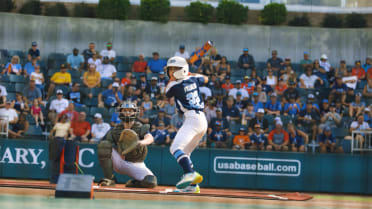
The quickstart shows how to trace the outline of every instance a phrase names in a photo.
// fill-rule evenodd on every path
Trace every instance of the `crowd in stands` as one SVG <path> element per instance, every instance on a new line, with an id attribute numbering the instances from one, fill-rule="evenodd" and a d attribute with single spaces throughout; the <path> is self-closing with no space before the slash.
<path id="1" fill-rule="evenodd" d="M 208 132 L 201 142 L 200 147 L 282 151 L 305 152 L 309 143 L 318 142 L 321 152 L 343 152 L 339 140 L 350 137 L 352 130 L 369 130 L 372 124 L 372 57 L 367 57 L 364 62 L 357 60 L 353 65 L 349 65 L 342 59 L 337 67 L 331 65 L 325 53 L 319 58 L 311 58 L 309 52 L 304 52 L 300 63 L 292 63 L 290 58 L 281 58 L 278 51 L 274 50 L 266 62 L 256 62 L 248 48 L 243 48 L 241 56 L 226 58 L 214 46 L 204 57 L 194 63 L 190 63 L 190 71 L 207 75 L 210 81 L 200 88 L 205 104 L 205 111 L 209 125 Z M 53 53 L 43 57 L 35 41 L 26 54 L 18 51 L 1 50 L 2 72 L 0 90 L 0 119 L 9 123 L 8 137 L 13 138 L 35 135 L 40 138 L 42 133 L 48 133 L 50 137 L 61 137 L 88 143 L 98 143 L 108 130 L 121 122 L 115 109 L 123 100 L 130 100 L 136 103 L 140 109 L 138 121 L 151 124 L 151 129 L 156 145 L 165 146 L 170 144 L 183 122 L 183 114 L 177 111 L 176 104 L 173 98 L 167 99 L 163 92 L 168 80 L 166 69 L 166 59 L 161 58 L 158 52 L 153 52 L 150 59 L 142 53 L 135 57 L 118 56 L 110 42 L 99 52 L 93 42 L 82 53 L 75 47 L 67 57 L 61 53 Z M 183 44 L 174 54 L 188 60 L 193 54 L 188 52 Z M 365 139 L 363 135 L 357 135 L 361 147 Z"/>

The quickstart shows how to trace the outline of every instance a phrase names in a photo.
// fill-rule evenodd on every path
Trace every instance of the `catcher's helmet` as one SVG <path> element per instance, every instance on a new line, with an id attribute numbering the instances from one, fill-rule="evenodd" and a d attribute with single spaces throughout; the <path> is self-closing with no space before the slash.
<path id="1" fill-rule="evenodd" d="M 180 68 L 180 69 L 174 72 L 173 75 L 177 80 L 179 80 L 183 79 L 187 77 L 189 73 L 189 66 L 187 62 L 184 58 L 177 56 L 173 56 L 175 57 L 171 57 L 167 62 L 167 71 L 168 77 L 170 77 L 168 67 L 176 67 Z"/>
<path id="2" fill-rule="evenodd" d="M 120 106 L 117 107 L 116 111 L 118 114 L 120 119 L 124 122 L 129 122 L 134 121 L 137 117 L 139 113 L 139 109 L 136 104 L 130 101 L 125 101 L 121 103 Z"/>

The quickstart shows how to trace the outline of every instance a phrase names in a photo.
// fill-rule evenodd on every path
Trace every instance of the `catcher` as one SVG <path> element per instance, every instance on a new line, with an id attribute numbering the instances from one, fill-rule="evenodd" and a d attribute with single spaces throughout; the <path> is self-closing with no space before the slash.
<path id="1" fill-rule="evenodd" d="M 104 173 L 104 178 L 100 181 L 99 185 L 104 186 L 110 186 L 115 185 L 113 170 L 118 173 L 123 175 L 127 175 L 132 178 L 126 183 L 126 187 L 154 188 L 157 184 L 157 178 L 146 166 L 144 162 L 147 154 L 147 145 L 153 143 L 154 139 L 149 131 L 150 125 L 146 124 L 144 125 L 137 121 L 135 121 L 139 113 L 139 109 L 136 104 L 129 101 L 124 101 L 117 109 L 121 123 L 117 125 L 109 131 L 98 145 L 98 153 L 99 161 Z"/>

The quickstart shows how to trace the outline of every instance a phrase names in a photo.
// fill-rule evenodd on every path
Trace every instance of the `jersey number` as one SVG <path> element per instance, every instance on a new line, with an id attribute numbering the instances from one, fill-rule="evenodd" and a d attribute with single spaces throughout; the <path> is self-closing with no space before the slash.
<path id="1" fill-rule="evenodd" d="M 186 98 L 191 106 L 198 107 L 198 108 L 201 107 L 200 100 L 199 95 L 198 97 L 198 92 L 196 91 L 195 91 L 188 93 L 186 96 Z"/>

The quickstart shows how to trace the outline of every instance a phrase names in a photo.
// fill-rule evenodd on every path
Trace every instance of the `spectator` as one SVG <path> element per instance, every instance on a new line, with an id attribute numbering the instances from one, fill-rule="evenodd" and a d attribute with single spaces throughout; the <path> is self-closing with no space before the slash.
<path id="1" fill-rule="evenodd" d="M 37 58 L 32 58 L 31 61 L 25 64 L 24 68 L 22 73 L 25 75 L 26 78 L 27 76 L 30 77 L 31 75 L 35 70 L 36 66 L 38 66 L 37 62 Z"/>
<path id="2" fill-rule="evenodd" d="M 189 52 L 185 50 L 185 47 L 182 43 L 179 47 L 179 50 L 175 52 L 174 56 L 177 56 L 182 57 L 188 61 L 189 63 L 189 59 L 190 57 Z"/>
<path id="3" fill-rule="evenodd" d="M 92 124 L 91 131 L 91 138 L 88 142 L 98 144 L 101 140 L 111 128 L 109 124 L 104 122 L 103 123 L 102 116 L 100 113 L 95 113 L 94 118 L 94 123 Z"/>
<path id="4" fill-rule="evenodd" d="M 35 71 L 31 73 L 30 77 L 30 81 L 33 80 L 35 81 L 35 84 L 36 88 L 40 89 L 40 91 L 42 94 L 43 96 L 44 89 L 44 85 L 45 81 L 43 73 L 40 72 L 40 66 L 36 65 L 38 66 L 35 66 Z"/>
<path id="5" fill-rule="evenodd" d="M 39 121 L 40 119 L 40 123 L 43 127 L 44 123 L 44 118 L 42 110 L 39 104 L 39 102 L 36 98 L 33 102 L 33 104 L 31 108 L 31 114 L 33 117 L 35 121 L 37 127 L 38 125 L 39 127 Z"/>
<path id="6" fill-rule="evenodd" d="M 162 145 L 160 146 L 169 145 L 171 141 L 170 142 L 170 137 L 168 131 L 165 127 L 165 124 L 162 122 L 160 122 L 156 129 L 151 133 L 154 137 L 154 143 L 157 145 Z"/>
<path id="7" fill-rule="evenodd" d="M 241 88 L 246 90 L 248 94 L 252 94 L 255 88 L 255 83 L 253 82 L 252 81 L 250 77 L 249 76 L 245 76 L 244 79 L 243 83 L 241 84 Z M 253 70 L 252 72 L 254 72 Z"/>
<path id="8" fill-rule="evenodd" d="M 283 92 L 283 95 L 286 102 L 290 100 L 288 99 L 292 98 L 290 97 L 295 98 L 296 103 L 300 103 L 300 94 L 298 90 L 296 88 L 297 84 L 295 83 L 297 82 L 291 81 L 290 80 L 288 88 Z"/>
<path id="9" fill-rule="evenodd" d="M 346 60 L 345 62 L 345 60 L 341 60 L 340 63 L 340 67 L 336 69 L 335 74 L 336 78 L 337 76 L 342 77 L 347 75 L 348 68 L 347 70 Z"/>
<path id="10" fill-rule="evenodd" d="M 137 83 L 137 87 L 136 87 L 138 90 L 145 91 L 146 87 L 147 87 L 148 83 L 146 79 L 146 74 L 141 74 L 140 79 Z"/>
<path id="11" fill-rule="evenodd" d="M 278 77 L 282 77 L 285 73 L 286 74 L 288 68 L 290 72 L 294 70 L 292 70 L 293 68 L 291 63 L 291 59 L 287 57 L 287 58 L 284 59 L 284 61 L 283 65 L 280 69 L 279 72 Z"/>
<path id="12" fill-rule="evenodd" d="M 216 47 L 212 47 L 209 51 L 209 55 L 206 57 L 209 57 L 210 63 L 213 69 L 217 67 L 216 66 L 220 63 L 222 58 L 221 59 L 221 55 L 217 53 L 217 51 Z"/>
<path id="13" fill-rule="evenodd" d="M 29 106 L 25 100 L 24 101 L 22 93 L 18 92 L 16 92 L 16 99 L 15 99 L 13 108 L 16 110 L 17 114 L 25 113 L 27 116 L 27 112 L 29 111 Z M 4 107 L 6 102 L 6 98 L 4 97 L 0 97 L 0 100 L 3 100 L 0 103 L 0 107 Z"/>
<path id="14" fill-rule="evenodd" d="M 226 76 L 225 79 L 225 83 L 220 86 L 228 92 L 232 89 L 234 88 L 234 86 L 230 81 L 230 76 Z"/>
<path id="15" fill-rule="evenodd" d="M 283 129 L 283 124 L 281 121 L 277 121 L 275 124 L 275 129 L 271 131 L 269 135 L 268 136 L 268 144 L 266 148 L 269 151 L 273 150 L 278 151 L 288 151 L 289 137 L 288 133 Z"/>
<path id="16" fill-rule="evenodd" d="M 239 130 L 239 134 L 234 137 L 233 140 L 233 150 L 244 150 L 249 148 L 250 146 L 250 140 L 249 136 L 245 133 L 245 130 L 242 126 Z"/>
<path id="17" fill-rule="evenodd" d="M 102 50 L 100 53 L 101 56 L 104 57 L 108 57 L 109 61 L 109 62 L 113 63 L 115 59 L 116 55 L 116 53 L 112 48 L 112 43 L 110 42 L 109 41 L 106 45 L 106 49 Z"/>
<path id="18" fill-rule="evenodd" d="M 87 64 L 89 59 L 93 57 L 93 54 L 97 53 L 96 49 L 95 48 L 95 43 L 91 42 L 89 44 L 89 48 L 84 50 L 82 53 L 83 56 L 86 64 Z"/>
<path id="19" fill-rule="evenodd" d="M 134 62 L 132 66 L 132 72 L 144 73 L 146 68 L 147 68 L 147 63 L 144 59 L 144 54 L 140 53 L 138 57 L 139 57 L 139 59 L 135 61 Z"/>
<path id="20" fill-rule="evenodd" d="M 248 101 L 249 100 L 242 100 L 242 96 L 240 92 L 238 92 L 236 98 L 234 106 L 240 111 L 241 114 L 243 110 L 247 105 Z M 259 105 L 259 102 L 258 103 Z"/>
<path id="21" fill-rule="evenodd" d="M 312 133 L 312 140 L 316 140 L 315 139 L 317 132 L 317 124 L 319 121 L 319 116 L 316 110 L 313 109 L 313 106 L 311 102 L 309 100 L 307 103 L 306 109 L 301 111 L 297 119 L 299 123 L 298 125 L 303 127 L 303 130 L 307 133 Z"/>
<path id="22" fill-rule="evenodd" d="M 369 68 L 370 69 L 372 66 L 372 58 L 370 57 L 366 57 L 365 65 L 364 63 L 362 66 L 362 67 L 365 71 L 366 74 Z"/>
<path id="23" fill-rule="evenodd" d="M 68 69 L 73 70 L 79 70 L 81 72 L 83 70 L 84 66 L 84 60 L 83 56 L 79 54 L 79 51 L 76 47 L 75 49 L 74 47 L 73 52 L 71 55 L 67 56 L 67 65 Z"/>
<path id="24" fill-rule="evenodd" d="M 328 58 L 326 54 L 323 54 L 319 60 L 319 64 L 321 68 L 321 69 L 325 70 L 326 73 L 328 73 L 333 69 L 328 61 Z M 325 73 L 321 71 L 321 73 L 325 74 Z"/>
<path id="25" fill-rule="evenodd" d="M 77 121 L 79 118 L 79 114 L 76 110 L 75 112 L 75 107 L 74 103 L 70 102 L 69 101 L 68 107 L 57 115 L 56 119 L 56 123 L 62 115 L 67 115 L 68 119 L 68 121 Z"/>
<path id="26" fill-rule="evenodd" d="M 292 67 L 290 66 L 285 66 L 283 70 L 282 69 L 283 73 L 280 77 L 280 79 L 282 79 L 285 83 L 289 83 L 290 79 L 292 81 L 296 81 L 297 79 L 297 74 L 294 72 Z"/>
<path id="27" fill-rule="evenodd" d="M 272 69 L 269 69 L 268 72 L 268 74 L 264 80 L 266 81 L 266 85 L 268 85 L 272 88 L 275 88 L 276 84 L 277 86 L 278 81 L 277 77 L 274 74 Z"/>
<path id="28" fill-rule="evenodd" d="M 39 60 L 41 59 L 40 55 L 40 51 L 37 47 L 37 42 L 33 41 L 35 42 L 32 42 L 31 47 L 28 52 L 27 58 L 30 62 L 32 59 L 33 58 L 37 58 L 35 59 Z"/>
<path id="29" fill-rule="evenodd" d="M 238 92 L 241 93 L 243 100 L 245 100 L 249 98 L 249 94 L 248 93 L 245 89 L 241 88 L 241 81 L 239 80 L 237 80 L 234 85 L 234 88 L 230 89 L 229 94 L 227 94 L 235 99 L 236 99 L 236 96 Z"/>
<path id="30" fill-rule="evenodd" d="M 264 104 L 263 103 L 259 101 L 259 96 L 258 92 L 253 92 L 253 98 L 252 103 L 254 108 L 254 112 L 255 112 L 259 111 L 257 110 L 260 109 L 264 108 Z"/>
<path id="31" fill-rule="evenodd" d="M 109 63 L 109 57 L 105 56 L 104 58 L 103 56 L 103 61 L 101 65 L 98 65 L 97 70 L 99 73 L 101 77 L 101 79 L 107 79 L 111 80 L 116 77 L 117 72 L 115 67 L 114 65 Z"/>
<path id="32" fill-rule="evenodd" d="M 172 115 L 176 114 L 176 105 L 174 97 L 170 98 L 169 97 L 169 102 L 166 103 L 163 109 L 166 115 L 166 117 L 171 118 L 172 116 Z"/>
<path id="33" fill-rule="evenodd" d="M 22 71 L 22 67 L 20 63 L 20 59 L 19 56 L 15 55 L 11 58 L 11 60 L 5 67 L 2 72 L 4 74 L 12 74 L 21 75 Z"/>
<path id="34" fill-rule="evenodd" d="M 253 130 L 254 131 L 251 135 L 250 138 L 251 144 L 250 149 L 253 150 L 265 150 L 265 145 L 267 145 L 267 139 L 264 133 L 262 132 L 261 125 L 257 123 L 257 124 L 254 125 Z"/>
<path id="35" fill-rule="evenodd" d="M 212 93 L 211 89 L 207 87 L 205 83 L 203 83 L 199 88 L 200 92 L 203 98 L 203 96 L 206 97 L 202 99 L 206 100 L 208 98 L 212 97 Z"/>
<path id="36" fill-rule="evenodd" d="M 353 131 L 366 131 L 370 130 L 369 124 L 368 123 L 364 121 L 364 116 L 365 115 L 361 114 L 357 116 L 357 120 L 352 122 L 350 126 L 350 133 L 352 134 Z M 355 138 L 357 142 L 357 145 L 359 145 L 359 148 L 363 148 L 365 145 L 364 146 L 365 138 L 365 134 L 363 133 L 356 133 Z M 348 139 L 352 137 L 350 137 L 345 137 L 345 139 Z"/>
<path id="37" fill-rule="evenodd" d="M 198 68 L 196 73 L 203 74 L 210 76 L 213 72 L 214 74 L 214 69 L 210 59 L 209 57 L 203 57 L 202 60 L 201 64 Z"/>
<path id="38" fill-rule="evenodd" d="M 29 83 L 29 85 L 24 87 L 23 92 L 23 97 L 24 101 L 28 104 L 32 104 L 32 103 L 36 98 L 39 102 L 39 104 L 42 104 L 42 94 L 39 88 L 36 87 L 36 80 L 30 80 Z"/>
<path id="39" fill-rule="evenodd" d="M 267 101 L 267 97 L 268 97 L 265 91 L 262 90 L 262 86 L 263 85 L 259 84 L 256 86 L 256 90 L 259 94 L 259 101 L 263 102 L 261 103 L 266 103 Z"/>
<path id="40" fill-rule="evenodd" d="M 157 85 L 158 81 L 158 78 L 154 76 L 151 79 L 150 83 L 146 85 L 146 87 L 145 92 L 150 95 L 151 100 L 152 99 L 159 98 L 159 97 L 161 93 L 160 89 Z"/>
<path id="41" fill-rule="evenodd" d="M 101 107 L 106 107 L 110 108 L 111 107 L 115 107 L 119 104 L 120 104 L 123 98 L 119 90 L 118 92 L 119 87 L 119 83 L 114 82 L 112 85 L 112 89 L 107 89 L 102 92 L 98 94 L 98 106 Z"/>
<path id="42" fill-rule="evenodd" d="M 78 120 L 72 121 L 71 122 L 70 130 L 71 140 L 82 142 L 89 142 L 88 137 L 90 133 L 91 129 L 90 123 L 86 121 L 86 113 L 84 112 L 80 112 L 79 115 Z"/>
<path id="43" fill-rule="evenodd" d="M 285 91 L 288 87 L 286 83 L 283 79 L 280 78 L 278 81 L 278 83 L 275 87 L 275 91 L 278 96 L 282 96 Z"/>
<path id="44" fill-rule="evenodd" d="M 260 108 L 262 109 L 258 109 L 257 113 L 255 114 L 255 118 L 252 119 L 249 124 L 249 132 L 252 133 L 253 133 L 254 128 L 256 124 L 260 124 L 261 129 L 261 133 L 268 133 L 269 129 L 269 123 L 267 119 L 265 118 L 264 117 L 264 109 Z"/>
<path id="45" fill-rule="evenodd" d="M 330 108 L 329 101 L 327 99 L 323 99 L 320 107 L 318 112 L 320 112 L 320 115 L 323 115 L 330 111 L 329 108 Z M 309 100 L 308 102 L 310 102 Z"/>
<path id="46" fill-rule="evenodd" d="M 71 91 L 67 93 L 67 99 L 71 102 L 73 102 L 75 106 L 80 107 L 86 106 L 83 104 L 83 100 L 88 97 L 91 98 L 93 97 L 92 93 L 91 93 L 87 95 L 82 91 L 80 89 L 80 84 L 78 83 L 74 83 L 72 86 L 72 87 Z"/>
<path id="47" fill-rule="evenodd" d="M 357 115 L 361 114 L 366 106 L 365 102 L 363 101 L 361 101 L 362 93 L 358 92 L 355 96 L 355 101 L 351 102 L 349 106 L 349 116 L 351 117 L 355 117 L 353 116 Z"/>
<path id="48" fill-rule="evenodd" d="M 370 79 L 367 81 L 367 85 L 364 86 L 363 91 L 363 97 L 370 101 L 372 101 L 371 98 L 372 100 L 372 79 Z"/>
<path id="49" fill-rule="evenodd" d="M 289 123 L 288 126 L 288 133 L 292 152 L 305 152 L 305 148 L 308 143 L 308 135 L 304 132 L 300 130 L 296 130 L 295 126 L 293 123 Z"/>
<path id="50" fill-rule="evenodd" d="M 226 56 L 223 56 L 221 59 L 221 60 L 216 67 L 216 72 L 220 80 L 225 80 L 223 79 L 227 76 L 225 75 L 230 75 L 231 68 L 230 65 L 227 60 Z"/>
<path id="51" fill-rule="evenodd" d="M 305 51 L 303 54 L 303 58 L 300 62 L 300 64 L 303 69 L 307 69 L 309 66 L 311 69 L 312 65 L 312 60 L 308 57 L 310 56 L 309 52 Z"/>
<path id="52" fill-rule="evenodd" d="M 20 138 L 24 136 L 25 132 L 27 132 L 28 128 L 29 128 L 29 124 L 26 118 L 26 114 L 25 113 L 21 113 L 19 117 L 19 120 L 10 128 L 12 129 L 8 129 L 9 138 Z"/>
<path id="53" fill-rule="evenodd" d="M 359 81 L 364 80 L 366 78 L 366 74 L 365 70 L 361 67 L 361 62 L 362 61 L 358 60 L 356 61 L 355 62 L 355 66 L 356 67 L 352 68 L 352 74 L 353 76 L 357 76 L 358 80 Z"/>
<path id="54" fill-rule="evenodd" d="M 306 103 L 308 102 L 312 103 L 312 105 L 313 109 L 314 109 L 319 113 L 320 113 L 320 109 L 318 104 L 315 102 L 315 98 L 314 94 L 308 94 L 307 98 L 307 102 L 304 104 L 303 105 L 301 109 L 301 110 L 305 110 L 306 108 Z M 327 101 L 328 103 L 328 100 Z"/>
<path id="55" fill-rule="evenodd" d="M 83 82 L 86 87 L 91 91 L 92 88 L 100 87 L 101 77 L 100 73 L 96 71 L 96 66 L 93 64 L 88 64 L 88 71 L 85 72 L 83 76 Z"/>
<path id="56" fill-rule="evenodd" d="M 336 151 L 336 139 L 331 132 L 331 128 L 327 126 L 325 126 L 321 134 L 318 137 L 319 144 L 321 153 L 334 152 Z"/>
<path id="57" fill-rule="evenodd" d="M 238 66 L 239 68 L 247 70 L 250 69 L 250 70 L 255 69 L 255 63 L 254 58 L 253 56 L 249 54 L 249 50 L 248 48 L 244 48 L 243 50 L 243 54 L 241 55 L 240 56 L 238 60 Z"/>
<path id="58" fill-rule="evenodd" d="M 254 111 L 254 107 L 252 103 L 248 103 L 246 107 L 242 113 L 242 120 L 241 124 L 244 125 L 250 124 L 249 123 L 253 118 L 255 118 L 255 114 L 256 112 Z"/>
<path id="59" fill-rule="evenodd" d="M 47 100 L 51 97 L 56 86 L 57 85 L 64 85 L 69 86 L 71 83 L 71 74 L 67 72 L 67 69 L 66 64 L 61 64 L 60 68 L 60 72 L 57 72 L 53 74 L 53 75 L 50 79 L 51 82 L 49 86 L 48 93 L 46 99 Z"/>
<path id="60" fill-rule="evenodd" d="M 131 84 L 131 80 L 132 74 L 131 72 L 126 72 L 125 77 L 122 78 L 120 82 L 121 90 L 122 94 L 123 93 L 124 87 Z"/>
<path id="61" fill-rule="evenodd" d="M 211 119 L 216 117 L 217 116 L 216 113 L 216 109 L 217 109 L 215 105 L 216 105 L 216 102 L 213 98 L 212 100 L 208 100 L 207 102 L 207 106 L 206 106 L 204 111 L 207 119 L 208 123 L 212 120 Z"/>
<path id="62" fill-rule="evenodd" d="M 322 115 L 321 119 L 321 123 L 319 126 L 319 133 L 321 133 L 325 127 L 335 128 L 341 123 L 341 119 L 342 119 L 341 115 L 336 112 L 336 105 L 335 103 L 331 103 L 329 108 L 329 112 L 326 113 Z"/>
<path id="63" fill-rule="evenodd" d="M 7 95 L 6 91 L 5 86 L 4 88 L 1 84 L 0 86 L 0 108 L 1 108 L 5 107 L 7 99 L 7 97 L 3 95 L 1 95 L 4 90 Z M 17 100 L 17 91 L 16 93 L 16 102 Z"/>
<path id="64" fill-rule="evenodd" d="M 121 121 L 119 117 L 119 114 L 116 112 L 114 112 L 111 116 L 110 123 L 111 127 L 115 127 L 117 125 L 121 123 Z"/>
<path id="65" fill-rule="evenodd" d="M 306 73 L 302 74 L 300 77 L 300 88 L 309 89 L 315 88 L 317 80 L 319 83 L 319 85 L 323 85 L 323 80 L 321 79 L 317 76 L 312 74 L 312 69 L 311 67 L 307 67 L 306 69 Z"/>
<path id="66" fill-rule="evenodd" d="M 278 72 L 279 72 L 282 67 L 284 64 L 283 60 L 279 57 L 277 56 L 278 54 L 277 50 L 273 50 L 272 53 L 272 57 L 267 60 L 267 62 L 271 64 L 271 67 L 273 71 Z"/>
<path id="67" fill-rule="evenodd" d="M 60 89 L 58 89 L 56 93 L 57 97 L 56 99 L 52 100 L 50 105 L 49 110 L 48 117 L 50 121 L 54 121 L 56 120 L 56 116 L 66 109 L 69 105 L 69 103 L 67 99 L 63 98 L 63 91 Z M 31 101 L 33 101 L 32 99 Z"/>
<path id="68" fill-rule="evenodd" d="M 269 85 L 267 85 L 266 77 L 264 78 L 262 78 L 262 91 L 264 91 L 267 95 L 271 95 L 271 94 L 273 91 L 272 87 Z"/>
<path id="69" fill-rule="evenodd" d="M 165 77 L 165 73 L 164 72 L 160 72 L 159 75 L 158 82 L 157 84 L 161 90 L 161 92 L 164 92 L 165 88 L 168 83 L 168 79 Z"/>
<path id="70" fill-rule="evenodd" d="M 276 93 L 272 93 L 270 97 L 270 101 L 267 102 L 265 106 L 265 110 L 268 115 L 274 115 L 279 116 L 282 109 L 281 104 L 277 99 L 277 95 Z"/>
<path id="71" fill-rule="evenodd" d="M 261 78 L 257 75 L 257 71 L 256 70 L 252 70 L 250 78 L 249 76 L 248 79 L 249 77 L 253 86 L 256 86 L 262 82 Z"/>
<path id="72" fill-rule="evenodd" d="M 372 78 L 372 67 L 368 69 L 367 74 L 366 76 L 367 80 L 371 80 Z"/>
<path id="73" fill-rule="evenodd" d="M 165 70 L 166 65 L 166 61 L 162 59 L 159 59 L 159 53 L 157 52 L 153 52 L 153 59 L 148 62 L 147 71 L 149 73 L 158 73 Z"/>
<path id="74" fill-rule="evenodd" d="M 164 110 L 159 110 L 158 113 L 158 115 L 152 123 L 152 128 L 153 130 L 156 129 L 156 128 L 161 122 L 164 123 L 166 129 L 168 129 L 170 124 L 170 119 L 167 117 L 165 117 L 165 113 Z"/>
<path id="75" fill-rule="evenodd" d="M 329 101 L 332 102 L 336 98 L 341 98 L 341 102 L 344 103 L 346 98 L 347 86 L 342 82 L 342 78 L 340 77 L 336 77 L 336 81 L 332 88 L 332 89 L 329 95 Z"/>
<path id="76" fill-rule="evenodd" d="M 213 130 L 211 129 L 215 129 L 215 126 L 218 121 L 221 125 L 222 131 L 223 129 L 226 133 L 229 129 L 229 124 L 226 118 L 227 117 L 223 117 L 222 109 L 221 108 L 217 108 L 216 111 L 216 117 L 211 119 L 210 123 L 209 124 L 208 133 L 209 133 Z"/>
<path id="77" fill-rule="evenodd" d="M 139 113 L 137 117 L 137 120 L 141 122 L 143 124 L 149 124 L 150 120 L 148 115 L 144 113 L 146 112 L 145 111 L 143 107 L 141 107 Z"/>
<path id="78" fill-rule="evenodd" d="M 91 58 L 89 58 L 87 64 L 94 64 L 96 66 L 100 66 L 102 63 L 102 61 L 98 53 L 99 52 L 93 52 L 93 54 Z"/>
<path id="79" fill-rule="evenodd" d="M 240 119 L 240 112 L 234 105 L 233 107 L 234 101 L 232 97 L 229 97 L 226 102 L 226 106 L 223 107 L 223 117 L 226 117 L 227 121 L 233 121 L 238 122 Z"/>
<path id="80" fill-rule="evenodd" d="M 1 122 L 6 122 L 10 124 L 8 125 L 13 125 L 17 123 L 18 119 L 18 115 L 15 109 L 13 108 L 12 107 L 12 102 L 10 101 L 6 101 L 5 107 L 1 108 L 0 109 L 0 114 Z M 7 130 L 4 128 L 2 128 L 2 130 Z M 4 125 L 6 124 L 1 124 Z"/>
<path id="81" fill-rule="evenodd" d="M 212 94 L 215 98 L 216 97 L 217 102 L 216 103 L 217 107 L 222 107 L 223 99 L 223 97 L 227 95 L 227 91 L 223 88 L 222 87 L 221 83 L 218 81 L 216 81 L 215 86 L 215 87 L 210 89 L 212 89 Z"/>
<path id="82" fill-rule="evenodd" d="M 8 94 L 7 93 L 7 89 L 2 85 L 1 84 L 0 82 L 0 100 L 1 99 L 4 101 L 0 103 L 4 103 L 5 105 L 6 98 Z M 0 81 L 1 81 L 1 75 L 0 77 Z"/>
<path id="83" fill-rule="evenodd" d="M 348 69 L 347 72 L 347 74 L 342 78 L 342 82 L 349 88 L 352 88 L 354 90 L 357 88 L 358 78 L 357 76 L 352 74 L 352 69 Z"/>
<path id="84" fill-rule="evenodd" d="M 153 104 L 151 100 L 149 95 L 147 94 L 146 93 L 143 97 L 143 100 L 141 105 L 144 109 L 144 111 L 152 110 L 153 108 Z"/>
<path id="85" fill-rule="evenodd" d="M 295 97 L 290 97 L 289 100 L 289 102 L 284 105 L 284 115 L 288 115 L 292 117 L 293 118 L 295 118 L 299 113 L 301 108 L 299 104 L 295 102 Z"/>
<path id="86" fill-rule="evenodd" d="M 181 111 L 177 111 L 177 113 L 173 115 L 172 115 L 170 123 L 172 129 L 175 129 L 173 130 L 178 131 L 181 127 L 183 125 L 184 119 L 184 115 Z"/>
<path id="87" fill-rule="evenodd" d="M 68 116 L 64 114 L 63 114 L 58 121 L 54 126 L 51 131 L 50 130 L 49 136 L 51 139 L 54 135 L 54 139 L 61 139 L 65 140 L 68 139 L 69 131 L 70 127 L 70 123 L 68 120 Z"/>
<path id="88" fill-rule="evenodd" d="M 215 129 L 213 129 L 209 135 L 209 143 L 211 148 L 227 148 L 228 146 L 227 137 L 227 133 L 223 130 L 221 128 L 221 123 L 218 121 L 216 121 L 215 125 Z"/>

